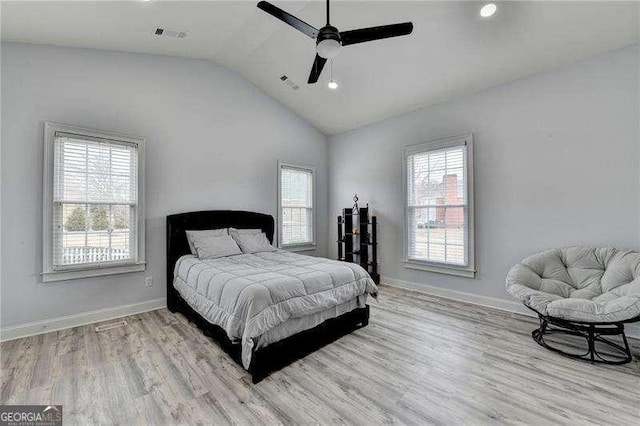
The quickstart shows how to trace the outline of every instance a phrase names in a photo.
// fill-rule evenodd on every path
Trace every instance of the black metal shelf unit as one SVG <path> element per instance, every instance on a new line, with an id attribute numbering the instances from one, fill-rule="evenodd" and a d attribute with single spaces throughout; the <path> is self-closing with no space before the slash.
<path id="1" fill-rule="evenodd" d="M 368 271 L 374 281 L 379 285 L 380 279 L 378 272 L 377 253 L 377 220 L 376 216 L 369 216 L 369 210 L 367 206 L 359 209 L 358 213 L 354 214 L 351 208 L 345 208 L 342 215 L 338 217 L 337 221 L 338 227 L 338 260 L 359 264 Z"/>

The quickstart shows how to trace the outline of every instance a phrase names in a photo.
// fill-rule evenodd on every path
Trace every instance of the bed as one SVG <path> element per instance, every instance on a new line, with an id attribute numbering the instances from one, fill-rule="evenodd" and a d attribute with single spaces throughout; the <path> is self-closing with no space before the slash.
<path id="1" fill-rule="evenodd" d="M 255 384 L 272 372 L 342 336 L 368 324 L 369 307 L 366 303 L 367 295 L 377 295 L 377 289 L 367 272 L 358 265 L 321 258 L 301 255 L 281 250 L 236 255 L 212 259 L 201 259 L 191 254 L 185 231 L 229 228 L 244 229 L 260 229 L 272 244 L 274 232 L 274 219 L 271 215 L 242 211 L 200 211 L 167 216 L 167 304 L 170 311 L 180 312 L 202 329 L 204 334 L 214 338 L 229 355 L 249 372 Z"/>

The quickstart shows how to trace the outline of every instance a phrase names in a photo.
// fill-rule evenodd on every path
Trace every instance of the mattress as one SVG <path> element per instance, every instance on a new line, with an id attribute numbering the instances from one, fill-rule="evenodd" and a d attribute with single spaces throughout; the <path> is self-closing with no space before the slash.
<path id="1" fill-rule="evenodd" d="M 176 262 L 173 285 L 192 308 L 211 323 L 223 328 L 231 340 L 242 344 L 242 364 L 248 369 L 254 349 L 316 325 L 323 321 L 364 305 L 367 294 L 377 296 L 377 287 L 366 271 L 358 265 L 278 250 L 273 252 L 265 252 L 232 256 L 215 259 L 202 260 L 192 255 L 183 256 Z"/>

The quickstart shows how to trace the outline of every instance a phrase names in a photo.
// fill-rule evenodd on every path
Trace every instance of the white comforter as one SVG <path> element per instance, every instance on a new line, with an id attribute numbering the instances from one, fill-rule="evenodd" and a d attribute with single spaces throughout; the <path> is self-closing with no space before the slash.
<path id="1" fill-rule="evenodd" d="M 249 368 L 252 350 L 256 338 L 289 319 L 307 316 L 336 306 L 366 294 L 377 295 L 377 288 L 367 272 L 359 265 L 315 257 L 305 256 L 279 250 L 278 251 L 239 255 L 203 261 L 191 255 L 181 257 L 176 264 L 174 274 L 174 286 L 190 306 L 210 322 L 223 328 L 231 340 L 242 342 L 242 361 L 245 368 Z"/>

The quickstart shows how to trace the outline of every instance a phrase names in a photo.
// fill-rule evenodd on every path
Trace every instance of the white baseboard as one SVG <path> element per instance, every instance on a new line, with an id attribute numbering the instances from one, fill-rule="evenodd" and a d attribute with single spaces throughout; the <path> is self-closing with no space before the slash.
<path id="1" fill-rule="evenodd" d="M 49 332 L 95 323 L 159 309 L 166 307 L 166 298 L 160 298 L 144 302 L 97 310 L 65 316 L 3 328 L 0 329 L 0 341 L 7 341 Z"/>
<path id="2" fill-rule="evenodd" d="M 426 294 L 440 297 L 474 304 L 492 308 L 512 313 L 535 317 L 535 313 L 516 301 L 485 296 L 433 286 L 426 284 L 407 281 L 396 279 L 391 277 L 381 276 L 381 283 L 394 287 L 420 292 Z M 626 333 L 630 337 L 640 339 L 640 323 L 633 323 L 625 326 Z"/>
<path id="3" fill-rule="evenodd" d="M 40 321 L 28 323 L 10 327 L 0 328 L 0 342 L 7 341 L 30 336 L 94 323 L 164 308 L 166 307 L 166 298 L 161 298 L 139 303 L 86 312 Z M 390 277 L 381 276 L 381 284 L 419 292 L 426 294 L 488 307 L 533 317 L 535 314 L 522 305 L 514 301 L 485 296 L 437 287 L 426 284 L 401 280 Z M 626 329 L 628 337 L 640 339 L 640 324 L 627 324 Z"/>

